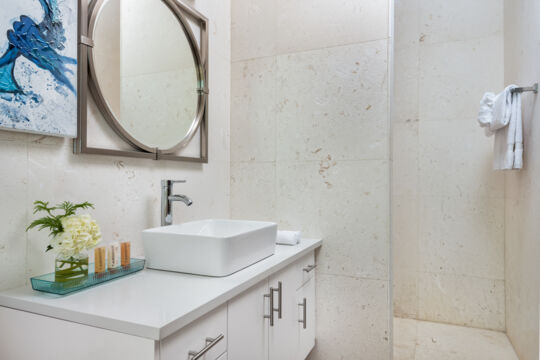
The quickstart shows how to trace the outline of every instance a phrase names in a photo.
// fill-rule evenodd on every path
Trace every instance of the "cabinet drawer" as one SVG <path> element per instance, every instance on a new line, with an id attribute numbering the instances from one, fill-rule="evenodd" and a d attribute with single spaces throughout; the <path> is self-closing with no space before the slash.
<path id="1" fill-rule="evenodd" d="M 315 271 L 315 256 L 314 252 L 312 252 L 297 261 L 295 270 L 296 274 L 296 289 L 298 289 L 308 282 L 314 277 Z"/>
<path id="2" fill-rule="evenodd" d="M 221 360 L 220 356 L 227 351 L 227 307 L 225 305 L 207 314 L 181 330 L 163 340 L 160 345 L 161 355 L 161 360 L 191 360 L 190 352 L 199 353 L 206 347 L 212 347 L 200 359 L 207 360 Z M 214 340 L 214 345 L 211 346 L 211 340 Z M 222 336 L 221 340 L 218 339 Z"/>

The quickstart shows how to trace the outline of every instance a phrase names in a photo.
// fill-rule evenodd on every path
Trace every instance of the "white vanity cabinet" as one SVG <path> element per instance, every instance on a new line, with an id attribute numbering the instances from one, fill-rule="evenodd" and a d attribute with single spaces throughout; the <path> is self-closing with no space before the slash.
<path id="1" fill-rule="evenodd" d="M 13 360 L 37 359 L 42 360 L 114 360 L 118 359 L 155 360 L 304 360 L 315 345 L 315 289 L 314 252 L 321 244 L 321 240 L 305 240 L 298 246 L 277 246 L 275 255 L 228 277 L 216 278 L 149 270 L 85 291 L 62 297 L 35 292 L 26 286 L 0 293 L 0 359 Z"/>
<path id="2" fill-rule="evenodd" d="M 314 266 L 314 254 L 311 253 L 287 267 L 229 302 L 228 318 L 229 340 L 228 352 L 231 359 L 238 360 L 304 360 L 315 345 L 315 289 Z"/>

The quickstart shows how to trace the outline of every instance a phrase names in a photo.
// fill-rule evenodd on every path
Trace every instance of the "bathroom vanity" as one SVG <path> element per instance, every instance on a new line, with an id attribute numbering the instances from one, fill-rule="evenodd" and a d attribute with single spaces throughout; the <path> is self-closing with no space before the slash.
<path id="1" fill-rule="evenodd" d="M 274 255 L 227 277 L 216 278 L 153 270 L 145 270 L 134 275 L 64 297 L 35 292 L 28 286 L 0 293 L 0 358 L 12 360 L 41 359 L 68 360 L 122 359 L 161 360 L 304 360 L 315 345 L 315 251 L 321 244 L 321 240 L 303 239 L 299 246 L 277 246 Z"/>

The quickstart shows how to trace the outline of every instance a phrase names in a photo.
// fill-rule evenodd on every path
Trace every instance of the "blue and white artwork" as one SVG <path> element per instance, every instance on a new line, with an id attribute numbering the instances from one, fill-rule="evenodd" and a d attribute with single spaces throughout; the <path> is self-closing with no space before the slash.
<path id="1" fill-rule="evenodd" d="M 77 34 L 78 0 L 0 0 L 0 129 L 18 130 L 57 136 L 76 137 L 77 133 Z"/>

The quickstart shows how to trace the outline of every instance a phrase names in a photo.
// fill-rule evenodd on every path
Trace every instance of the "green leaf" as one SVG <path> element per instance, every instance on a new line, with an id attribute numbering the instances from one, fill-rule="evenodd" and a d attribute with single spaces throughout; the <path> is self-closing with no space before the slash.
<path id="1" fill-rule="evenodd" d="M 36 214 L 37 212 L 44 211 L 48 213 L 50 215 L 52 210 L 54 210 L 54 207 L 50 208 L 49 206 L 48 208 L 49 202 L 39 201 L 35 201 L 34 204 L 34 209 L 33 213 Z"/>
<path id="2" fill-rule="evenodd" d="M 54 209 L 61 210 L 63 210 L 65 214 L 64 216 L 68 216 L 75 215 L 77 210 L 79 209 L 83 209 L 94 208 L 94 205 L 88 202 L 86 202 L 78 204 L 74 204 L 70 202 L 66 201 L 54 207 Z"/>
<path id="3" fill-rule="evenodd" d="M 39 226 L 38 230 L 40 231 L 44 229 L 49 229 L 51 232 L 50 236 L 54 236 L 59 233 L 63 232 L 63 229 L 61 221 L 61 217 L 56 217 L 48 216 L 50 217 L 45 217 L 35 220 L 27 227 L 26 231 Z"/>

